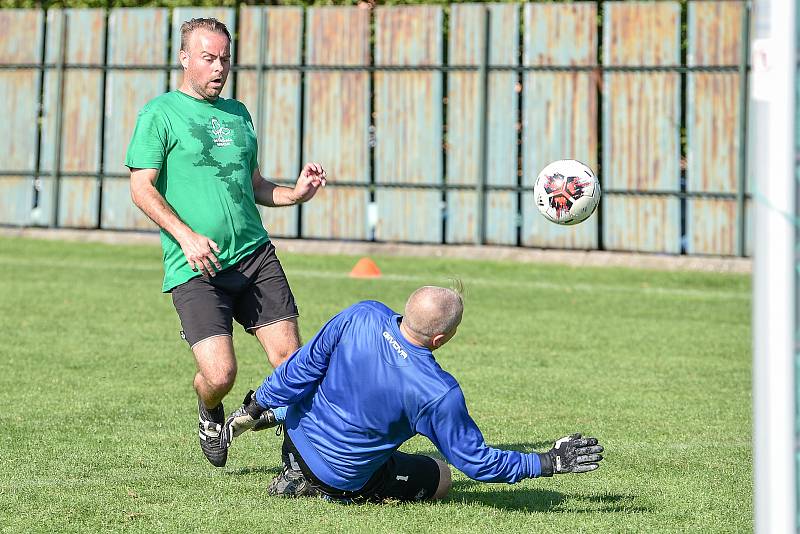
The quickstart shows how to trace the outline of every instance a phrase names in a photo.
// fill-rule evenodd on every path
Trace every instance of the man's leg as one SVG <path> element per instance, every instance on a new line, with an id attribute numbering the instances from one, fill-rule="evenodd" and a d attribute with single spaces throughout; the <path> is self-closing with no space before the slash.
<path id="1" fill-rule="evenodd" d="M 197 369 L 193 382 L 198 398 L 200 447 L 211 464 L 218 467 L 225 465 L 227 458 L 227 448 L 221 444 L 221 433 L 225 418 L 224 410 L 221 401 L 233 385 L 236 373 L 236 363 L 232 342 L 232 298 L 222 280 L 215 280 L 220 286 L 215 286 L 207 277 L 197 277 L 173 289 L 172 298 L 183 329 L 182 335 L 191 348 L 195 358 Z M 225 273 L 219 273 L 216 278 L 226 278 Z"/>
<path id="2" fill-rule="evenodd" d="M 197 365 L 197 372 L 194 379 L 194 386 L 198 396 L 199 422 L 199 434 L 201 449 L 211 464 L 217 467 L 223 467 L 227 460 L 227 448 L 221 442 L 222 425 L 225 421 L 224 408 L 221 401 L 233 386 L 237 369 L 231 335 L 218 335 L 199 342 L 192 347 Z"/>
<path id="3" fill-rule="evenodd" d="M 439 483 L 435 493 L 432 498 L 432 500 L 439 500 L 446 497 L 452 485 L 452 475 L 451 470 L 448 464 L 442 461 L 437 459 L 436 462 L 439 468 Z"/>
<path id="4" fill-rule="evenodd" d="M 268 488 L 268 494 L 272 496 L 289 497 L 316 496 L 320 493 L 304 475 L 300 463 L 304 461 L 285 432 L 282 448 L 282 460 L 283 466 L 280 474 L 273 478 Z"/>
<path id="5" fill-rule="evenodd" d="M 387 462 L 381 476 L 382 480 L 378 481 L 374 490 L 365 487 L 363 496 L 369 500 L 374 501 L 397 500 L 403 502 L 414 502 L 443 499 L 447 494 L 451 486 L 451 472 L 449 466 L 444 462 L 424 455 L 403 453 L 398 451 L 393 454 Z"/>
<path id="6" fill-rule="evenodd" d="M 233 386 L 237 371 L 237 365 L 231 336 L 225 335 L 218 335 L 199 342 L 192 347 L 197 365 L 197 372 L 194 379 L 194 387 L 200 400 L 207 409 L 212 410 L 217 407 Z"/>
<path id="7" fill-rule="evenodd" d="M 278 321 L 264 326 L 256 327 L 253 331 L 267 354 L 269 361 L 273 368 L 277 367 L 287 359 L 300 347 L 300 341 L 297 318 L 292 317 L 287 319 Z"/>
<path id="8" fill-rule="evenodd" d="M 269 361 L 273 368 L 277 367 L 291 355 L 300 345 L 297 323 L 299 313 L 289 285 L 272 243 L 267 243 L 242 264 L 242 274 L 250 280 L 250 285 L 238 295 L 235 302 L 234 317 L 246 330 L 257 337 L 267 354 Z"/>

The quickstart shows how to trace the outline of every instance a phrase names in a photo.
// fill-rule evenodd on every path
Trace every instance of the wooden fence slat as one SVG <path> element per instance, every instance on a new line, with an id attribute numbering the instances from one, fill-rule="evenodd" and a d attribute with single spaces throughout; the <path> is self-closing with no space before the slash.
<path id="1" fill-rule="evenodd" d="M 562 248 L 597 248 L 600 219 L 606 249 L 680 253 L 681 210 L 684 205 L 687 253 L 735 255 L 739 239 L 736 200 L 607 194 L 603 198 L 600 215 L 570 229 L 545 222 L 534 206 L 530 189 L 541 166 L 554 159 L 575 158 L 600 171 L 604 190 L 680 191 L 681 74 L 673 72 L 608 72 L 602 75 L 585 72 L 490 72 L 488 185 L 525 186 L 525 193 L 487 191 L 486 239 L 490 243 Z M 331 187 L 303 208 L 262 211 L 272 235 L 321 238 L 370 239 L 368 188 L 336 186 L 336 180 L 368 184 L 372 172 L 377 184 L 454 184 L 478 186 L 478 73 L 448 72 L 447 126 L 442 118 L 444 74 L 435 70 L 369 73 L 354 71 L 244 71 L 230 79 L 222 95 L 228 98 L 233 88 L 252 113 L 259 136 L 261 172 L 266 176 L 294 181 L 302 159 L 323 162 L 331 174 Z M 193 17 L 217 17 L 240 35 L 239 64 L 255 66 L 262 57 L 269 64 L 369 65 L 369 11 L 351 7 L 241 7 L 238 13 L 232 8 L 185 8 L 167 9 L 111 9 L 107 42 L 103 9 L 0 10 L 0 45 L 5 51 L 0 63 L 39 63 L 57 64 L 61 56 L 62 16 L 67 16 L 65 62 L 103 64 L 106 45 L 108 62 L 117 65 L 165 65 L 164 71 L 65 69 L 60 171 L 67 173 L 127 172 L 122 163 L 138 110 L 150 99 L 181 82 L 180 70 L 167 75 L 167 65 L 177 63 L 180 24 Z M 523 65 L 596 65 L 598 3 L 525 3 L 522 13 L 516 4 L 453 4 L 450 8 L 448 63 L 479 65 L 480 12 L 491 11 L 490 64 L 515 65 L 519 54 L 519 17 L 525 27 Z M 12 108 L 8 126 L 14 133 L 0 159 L 0 170 L 19 170 L 21 176 L 0 178 L 0 224 L 51 224 L 58 70 L 17 69 L 0 72 L 0 94 Z M 739 161 L 739 73 L 688 72 L 687 80 L 685 189 L 690 192 L 736 192 Z M 478 205 L 476 191 L 376 187 L 377 240 L 462 243 L 475 240 Z M 603 65 L 677 65 L 680 61 L 681 1 L 603 2 Z M 380 6 L 375 9 L 375 65 L 441 65 L 444 12 L 441 6 Z M 59 226 L 152 229 L 153 225 L 130 203 L 127 179 L 61 176 Z M 724 2 L 699 0 L 687 3 L 688 65 L 736 65 L 740 60 L 743 0 Z M 602 165 L 597 161 L 598 121 L 603 125 Z M 373 170 L 369 150 L 371 123 L 376 126 Z M 42 98 L 41 141 L 36 143 L 40 91 Z M 374 114 L 370 116 L 370 75 L 374 81 Z M 36 191 L 32 179 L 39 159 L 40 177 Z M 516 124 L 520 99 L 524 105 L 521 124 Z M 598 111 L 597 86 L 602 81 L 601 107 Z M 516 143 L 522 127 L 522 148 Z"/>
<path id="2" fill-rule="evenodd" d="M 179 64 L 180 40 L 181 42 L 180 30 L 182 23 L 194 18 L 206 18 L 213 17 L 224 23 L 233 38 L 235 31 L 236 11 L 232 8 L 181 7 L 173 9 L 172 16 L 172 52 L 168 62 L 172 64 Z M 183 79 L 183 73 L 179 70 L 173 70 L 170 79 L 170 88 L 174 90 L 179 87 Z M 224 98 L 231 98 L 232 92 L 232 76 L 230 76 L 220 96 Z M 235 38 L 231 44 L 231 58 L 236 57 L 234 48 Z"/>
<path id="3" fill-rule="evenodd" d="M 69 69 L 64 72 L 64 86 L 62 116 L 62 138 L 60 171 L 99 173 L 102 115 L 101 102 L 103 75 L 100 69 Z M 66 27 L 67 37 L 65 62 L 70 63 L 102 64 L 105 46 L 105 11 L 101 9 L 66 9 Z M 98 223 L 99 179 L 93 177 L 61 177 L 58 225 L 72 227 L 96 227 Z M 49 173 L 53 167 L 53 148 L 56 142 L 57 72 L 53 68 L 45 73 L 41 165 L 43 173 Z M 58 63 L 61 53 L 62 9 L 50 9 L 47 13 L 47 39 L 45 55 L 47 63 Z M 52 211 L 52 180 L 47 174 L 42 179 L 40 223 L 50 223 Z"/>
<path id="4" fill-rule="evenodd" d="M 661 190 L 680 191 L 680 74 L 671 72 L 624 73 L 604 73 L 603 88 L 603 149 L 602 182 L 606 191 L 614 188 L 646 191 Z M 680 63 L 680 2 L 604 2 L 603 62 L 607 65 L 676 65 Z M 636 197 L 605 194 L 601 205 L 604 229 L 604 244 L 606 249 L 680 253 L 680 200 L 675 196 L 656 197 L 652 196 Z"/>
<path id="5" fill-rule="evenodd" d="M 452 4 L 450 14 L 450 21 L 448 62 L 452 65 L 480 65 L 483 54 L 480 39 L 484 10 L 488 9 L 490 18 L 489 65 L 516 65 L 518 61 L 519 7 L 515 4 Z M 478 115 L 480 91 L 479 72 L 450 72 L 448 76 L 447 117 L 447 183 L 476 186 L 480 176 L 479 161 L 479 136 L 481 119 Z M 517 146 L 518 74 L 511 72 L 490 72 L 488 82 L 488 163 L 487 184 L 517 186 Z M 487 191 L 486 196 L 486 243 L 516 245 L 517 233 L 517 194 L 513 192 Z M 476 191 L 448 191 L 446 195 L 447 206 L 446 241 L 450 243 L 473 243 L 476 236 L 478 201 Z"/>
<path id="6" fill-rule="evenodd" d="M 237 74 L 237 99 L 245 103 L 253 118 L 259 142 L 259 164 L 261 174 L 268 178 L 295 180 L 299 172 L 301 113 L 300 99 L 301 91 L 301 74 L 297 71 L 268 71 L 262 74 L 263 83 L 262 96 L 263 108 L 260 113 L 258 109 L 259 73 L 255 71 L 242 71 Z M 240 13 L 240 41 L 239 64 L 244 65 L 257 65 L 262 57 L 266 64 L 302 65 L 303 9 L 298 7 L 258 7 L 242 6 Z M 297 237 L 299 207 L 275 208 L 259 207 L 263 221 L 270 234 L 277 237 Z M 264 50 L 260 50 L 262 31 L 266 31 L 264 43 Z M 262 21 L 266 17 L 266 28 L 262 29 Z"/>
<path id="7" fill-rule="evenodd" d="M 422 71 L 418 72 L 375 72 L 376 145 L 374 154 L 376 183 L 430 183 L 439 184 L 443 182 L 442 131 L 442 76 L 441 72 Z M 442 8 L 438 6 L 410 6 L 390 7 L 380 6 L 375 9 L 376 15 L 375 61 L 377 65 L 442 65 Z M 379 218 L 375 233 L 376 239 L 392 241 L 429 242 L 442 242 L 442 195 L 441 191 L 411 188 L 399 190 L 380 188 L 375 193 Z"/>
<path id="8" fill-rule="evenodd" d="M 736 192 L 738 185 L 737 177 L 740 160 L 739 122 L 741 118 L 739 99 L 739 73 L 691 72 L 687 74 L 687 192 Z M 739 63 L 741 55 L 742 17 L 744 7 L 742 2 L 726 2 L 696 1 L 688 4 L 688 64 L 692 66 L 705 65 L 734 65 Z M 738 223 L 736 209 L 736 200 L 689 198 L 686 202 L 687 253 L 694 254 L 736 255 L 738 243 Z"/>
<path id="9" fill-rule="evenodd" d="M 125 154 L 140 110 L 146 103 L 164 92 L 168 77 L 166 71 L 111 70 L 106 75 L 106 116 L 103 173 L 127 173 L 128 169 L 124 165 Z M 112 65 L 167 65 L 168 9 L 116 8 L 110 11 L 107 62 Z M 147 230 L 157 228 L 131 201 L 129 180 L 111 177 L 103 179 L 101 227 L 111 229 L 130 229 Z"/>
<path id="10" fill-rule="evenodd" d="M 34 69 L 0 71 L 0 100 L 5 103 L 7 110 L 5 128 L 14 134 L 6 136 L 4 150 L 0 151 L 0 170 L 31 172 L 25 176 L 0 176 L 0 224 L 26 225 L 30 222 L 34 190 L 33 173 L 36 165 L 37 147 L 38 102 L 40 91 L 40 73 Z M 0 58 L 0 64 L 27 63 L 39 63 L 41 59 L 41 46 L 44 16 L 42 10 L 1 10 L 0 15 L 0 27 L 5 28 L 0 34 L 0 50 L 4 51 Z"/>
<path id="11" fill-rule="evenodd" d="M 321 72 L 307 72 L 305 80 L 304 154 L 307 160 L 323 162 L 331 178 L 331 186 L 318 194 L 314 201 L 303 205 L 303 237 L 350 239 L 368 239 L 366 212 L 369 202 L 369 191 L 365 188 L 336 186 L 336 180 L 368 184 L 369 180 L 369 75 L 365 72 Z M 369 64 L 369 11 L 355 7 L 321 7 L 308 9 L 307 20 L 306 63 L 320 65 L 345 65 L 356 66 Z"/>
<path id="12" fill-rule="evenodd" d="M 592 72 L 540 72 L 526 72 L 523 82 L 523 184 L 526 189 L 522 197 L 522 217 L 521 240 L 525 246 L 589 249 L 597 248 L 598 218 L 596 214 L 575 227 L 556 225 L 542 217 L 533 199 L 532 189 L 539 172 L 551 161 L 563 159 L 577 159 L 597 171 L 597 78 Z M 525 4 L 524 16 L 525 42 L 523 62 L 525 66 L 546 65 L 596 66 L 597 62 L 597 7 L 594 3 L 550 4 Z"/>

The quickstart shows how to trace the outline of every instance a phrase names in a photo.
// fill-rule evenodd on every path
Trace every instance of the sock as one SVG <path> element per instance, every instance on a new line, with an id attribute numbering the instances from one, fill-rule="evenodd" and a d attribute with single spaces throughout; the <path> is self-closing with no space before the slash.
<path id="1" fill-rule="evenodd" d="M 199 403 L 201 413 L 204 412 L 207 418 L 217 423 L 223 423 L 225 420 L 224 406 L 220 403 L 212 409 L 207 408 L 201 399 Z"/>
<path id="2" fill-rule="evenodd" d="M 278 407 L 273 409 L 273 413 L 276 419 L 276 420 L 281 422 L 285 421 L 287 411 L 287 407 L 285 406 L 281 406 L 283 407 Z"/>

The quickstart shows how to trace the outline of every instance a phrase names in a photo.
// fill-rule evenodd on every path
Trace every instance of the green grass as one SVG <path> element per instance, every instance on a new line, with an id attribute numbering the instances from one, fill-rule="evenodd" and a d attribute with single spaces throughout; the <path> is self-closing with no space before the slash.
<path id="1" fill-rule="evenodd" d="M 179 324 L 169 296 L 161 294 L 160 251 L 154 247 L 66 243 L 0 238 L 0 404 L 0 529 L 10 532 L 128 530 L 138 531 L 389 532 L 739 532 L 752 530 L 750 280 L 745 276 L 394 257 L 376 258 L 385 276 L 377 280 L 352 280 L 346 276 L 356 257 L 280 254 L 302 312 L 301 331 L 306 339 L 337 310 L 361 299 L 374 298 L 400 310 L 407 294 L 421 284 L 448 284 L 448 277 L 459 276 L 466 285 L 466 311 L 458 336 L 436 355 L 441 364 L 461 382 L 470 411 L 491 445 L 528 451 L 546 449 L 550 440 L 578 430 L 598 436 L 608 450 L 602 468 L 595 473 L 524 481 L 515 485 L 477 483 L 456 472 L 450 498 L 438 504 L 341 506 L 313 499 L 287 501 L 267 497 L 265 487 L 278 470 L 280 439 L 269 432 L 242 436 L 232 448 L 227 467 L 215 470 L 205 461 L 196 442 L 196 407 L 191 382 L 194 366 L 188 347 L 178 338 Z M 233 410 L 248 389 L 260 383 L 269 366 L 257 342 L 237 327 L 235 338 L 240 365 L 239 378 L 226 406 Z M 405 452 L 435 452 L 429 441 L 418 436 L 402 447 Z"/>

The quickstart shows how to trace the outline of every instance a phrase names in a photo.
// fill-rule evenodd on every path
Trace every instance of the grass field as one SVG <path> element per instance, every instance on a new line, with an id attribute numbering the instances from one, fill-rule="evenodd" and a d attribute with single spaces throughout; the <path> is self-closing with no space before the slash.
<path id="1" fill-rule="evenodd" d="M 11 532 L 49 531 L 280 532 L 740 532 L 752 530 L 752 500 L 750 279 L 744 276 L 395 257 L 376 258 L 385 277 L 367 282 L 346 277 L 357 257 L 280 255 L 302 312 L 301 331 L 306 339 L 337 310 L 361 299 L 378 299 L 399 310 L 411 289 L 424 284 L 448 284 L 448 277 L 459 276 L 466 285 L 466 312 L 457 338 L 436 354 L 438 361 L 460 381 L 470 410 L 490 445 L 527 451 L 548 449 L 551 440 L 577 430 L 600 437 L 607 451 L 602 468 L 594 473 L 524 481 L 515 485 L 481 484 L 456 473 L 450 498 L 438 504 L 341 506 L 314 499 L 286 501 L 267 497 L 266 485 L 278 471 L 280 439 L 270 432 L 245 435 L 234 444 L 226 468 L 212 469 L 197 447 L 197 412 L 191 382 L 194 366 L 169 297 L 159 293 L 162 274 L 159 249 L 151 246 L 115 246 L 0 238 L 0 404 L 0 530 Z M 241 369 L 226 409 L 236 408 L 246 390 L 260 383 L 269 366 L 257 342 L 238 327 L 235 336 Z M 429 441 L 417 436 L 402 451 L 435 453 Z"/>

